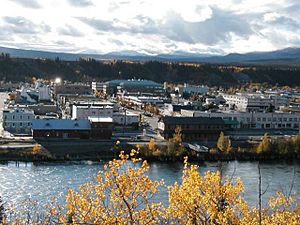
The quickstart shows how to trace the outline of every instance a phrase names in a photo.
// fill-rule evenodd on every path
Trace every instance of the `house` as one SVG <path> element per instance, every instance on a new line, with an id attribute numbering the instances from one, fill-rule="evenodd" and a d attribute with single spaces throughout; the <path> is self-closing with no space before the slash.
<path id="1" fill-rule="evenodd" d="M 51 138 L 62 139 L 86 139 L 90 138 L 91 125 L 89 121 L 90 120 L 76 120 L 56 119 L 36 119 L 32 121 L 32 130 L 33 138 L 36 139 L 47 139 Z"/>
<path id="2" fill-rule="evenodd" d="M 181 127 L 182 131 L 182 137 L 184 141 L 212 141 L 217 140 L 219 136 L 221 131 L 224 131 L 225 127 L 224 121 L 220 118 L 215 118 L 193 117 L 174 117 L 166 116 L 160 118 L 158 122 L 158 128 L 161 135 L 166 139 L 171 139 L 177 126 Z"/>
<path id="3" fill-rule="evenodd" d="M 91 117 L 87 119 L 72 120 L 68 119 L 36 119 L 32 121 L 32 133 L 34 139 L 110 139 L 112 135 L 113 123 L 111 118 L 93 118 Z"/>
<path id="4" fill-rule="evenodd" d="M 26 108 L 13 107 L 15 108 L 7 108 L 3 110 L 3 129 L 13 134 L 31 134 L 31 131 L 32 121 L 35 117 L 34 111 Z"/>

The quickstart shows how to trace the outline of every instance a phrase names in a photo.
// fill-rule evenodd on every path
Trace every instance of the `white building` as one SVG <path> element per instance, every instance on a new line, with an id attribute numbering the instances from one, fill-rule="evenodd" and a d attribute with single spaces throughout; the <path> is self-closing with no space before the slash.
<path id="1" fill-rule="evenodd" d="M 88 119 L 88 117 L 99 117 L 97 118 L 106 117 L 112 117 L 113 115 L 113 107 L 112 107 L 108 105 L 99 106 L 95 105 L 73 105 L 72 108 L 72 119 Z"/>
<path id="2" fill-rule="evenodd" d="M 138 126 L 140 119 L 140 115 L 138 114 L 126 111 L 127 112 L 114 112 L 113 115 L 113 120 L 115 124 L 120 125 L 129 125 Z"/>
<path id="3" fill-rule="evenodd" d="M 147 104 L 158 105 L 163 105 L 166 100 L 167 99 L 163 97 L 153 96 L 134 96 L 128 95 L 130 96 L 123 96 L 123 100 L 128 101 L 126 102 L 131 103 L 138 106 L 142 106 Z"/>
<path id="4" fill-rule="evenodd" d="M 107 92 L 107 87 L 106 83 L 102 82 L 92 82 L 91 86 L 93 91 L 95 92 L 99 91 L 105 93 Z"/>
<path id="5" fill-rule="evenodd" d="M 206 86 L 202 85 L 190 85 L 186 83 L 184 85 L 180 87 L 176 87 L 175 90 L 176 91 L 181 95 L 184 94 L 204 94 L 208 92 L 209 90 L 210 89 Z"/>
<path id="6" fill-rule="evenodd" d="M 18 108 L 12 108 L 4 109 L 3 112 L 3 129 L 13 134 L 31 134 L 32 121 L 35 117 L 33 110 L 26 109 L 16 107 Z"/>
<path id="7" fill-rule="evenodd" d="M 41 84 L 43 83 L 38 82 L 36 85 L 35 89 L 38 90 L 39 101 L 51 101 L 51 91 L 49 85 Z"/>
<path id="8" fill-rule="evenodd" d="M 276 112 L 272 113 L 250 112 L 245 112 L 227 111 L 207 112 L 201 111 L 185 110 L 181 111 L 182 116 L 199 117 L 220 117 L 227 121 L 238 121 L 238 128 L 242 128 L 265 129 L 299 129 L 300 123 L 300 113 L 290 113 Z"/>
<path id="9" fill-rule="evenodd" d="M 273 107 L 277 110 L 278 109 L 282 106 L 287 106 L 289 103 L 287 98 L 275 95 L 265 95 L 258 93 L 238 93 L 234 95 L 230 94 L 226 94 L 222 93 L 221 95 L 222 95 L 226 102 L 230 107 L 242 112 L 252 112 L 250 111 L 259 112 L 263 112 L 267 110 L 269 109 L 267 108 Z"/>

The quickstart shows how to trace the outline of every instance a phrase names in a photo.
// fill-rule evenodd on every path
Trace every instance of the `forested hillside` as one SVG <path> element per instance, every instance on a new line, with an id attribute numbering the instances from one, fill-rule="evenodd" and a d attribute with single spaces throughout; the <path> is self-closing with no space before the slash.
<path id="1" fill-rule="evenodd" d="M 155 61 L 141 62 L 123 61 L 119 60 L 113 61 L 97 61 L 93 59 L 82 59 L 78 61 L 63 61 L 58 58 L 54 60 L 48 59 L 30 59 L 10 58 L 9 55 L 2 54 L 0 57 L 0 80 L 11 81 L 23 81 L 30 80 L 33 76 L 45 78 L 54 78 L 58 76 L 64 79 L 74 81 L 91 81 L 93 80 L 102 81 L 119 78 L 137 78 L 150 79 L 159 82 L 187 82 L 196 84 L 219 85 L 225 86 L 234 85 L 243 82 L 257 82 L 261 83 L 266 82 L 271 84 L 300 86 L 300 68 L 297 67 L 253 65 L 249 66 L 243 65 L 223 65 L 194 63 L 161 62 Z"/>

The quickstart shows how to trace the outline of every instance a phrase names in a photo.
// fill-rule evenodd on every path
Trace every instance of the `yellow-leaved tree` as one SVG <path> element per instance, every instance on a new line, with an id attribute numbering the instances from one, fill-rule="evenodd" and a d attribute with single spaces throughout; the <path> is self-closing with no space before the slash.
<path id="1" fill-rule="evenodd" d="M 223 132 L 221 132 L 217 142 L 217 146 L 220 151 L 224 153 L 228 153 L 232 151 L 231 141 L 230 141 L 229 137 L 226 137 Z"/>
<path id="2" fill-rule="evenodd" d="M 268 134 L 266 132 L 263 137 L 261 142 L 259 144 L 256 149 L 256 153 L 259 154 L 266 152 L 270 150 L 270 139 Z"/>
<path id="3" fill-rule="evenodd" d="M 183 139 L 182 135 L 182 130 L 181 126 L 176 126 L 175 130 L 174 131 L 173 137 L 169 139 L 167 146 L 166 156 L 173 157 L 173 158 L 182 156 L 185 152 L 185 149 L 182 144 L 182 139 Z"/>
<path id="4" fill-rule="evenodd" d="M 87 183 L 81 186 L 78 192 L 71 189 L 68 191 L 66 208 L 67 212 L 64 216 L 59 216 L 58 223 L 85 224 L 157 224 L 160 220 L 162 216 L 162 204 L 151 199 L 156 192 L 158 192 L 158 187 L 163 183 L 158 181 L 152 181 L 146 174 L 149 168 L 146 161 L 140 162 L 141 160 L 134 157 L 138 152 L 132 149 L 130 161 L 128 155 L 121 151 L 120 159 L 115 159 L 111 161 L 104 167 L 104 171 L 100 171 L 96 178 L 96 182 Z M 138 161 L 139 165 L 135 165 Z"/>
<path id="5" fill-rule="evenodd" d="M 206 172 L 204 176 L 200 175 L 198 166 L 194 165 L 188 166 L 187 161 L 185 163 L 182 180 L 181 184 L 176 183 L 172 186 L 169 187 L 169 203 L 168 212 L 171 223 L 176 224 L 224 224 L 238 224 L 239 218 L 242 212 L 248 210 L 248 206 L 244 200 L 240 195 L 243 190 L 243 185 L 239 178 L 234 185 L 233 185 L 229 179 L 222 181 L 221 176 L 219 172 Z"/>

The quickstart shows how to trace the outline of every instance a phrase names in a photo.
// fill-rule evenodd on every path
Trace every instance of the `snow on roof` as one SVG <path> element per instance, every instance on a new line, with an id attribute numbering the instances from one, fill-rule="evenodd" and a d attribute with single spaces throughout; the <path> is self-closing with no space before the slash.
<path id="1" fill-rule="evenodd" d="M 79 120 L 78 120 L 58 119 L 36 119 L 32 121 L 32 129 L 35 130 L 89 130 L 91 127 L 89 120 L 83 120 L 85 119 Z"/>

